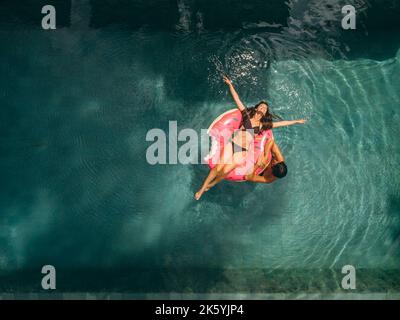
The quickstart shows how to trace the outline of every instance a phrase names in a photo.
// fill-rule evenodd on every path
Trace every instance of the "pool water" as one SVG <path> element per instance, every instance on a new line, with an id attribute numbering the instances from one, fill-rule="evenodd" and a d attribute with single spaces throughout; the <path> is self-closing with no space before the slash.
<path id="1" fill-rule="evenodd" d="M 202 7 L 197 1 L 162 2 L 158 16 L 169 13 L 165 19 L 131 21 L 127 13 L 150 9 L 140 1 L 125 10 L 110 13 L 111 1 L 71 1 L 70 7 L 60 9 L 60 28 L 44 32 L 28 12 L 25 17 L 11 1 L 5 1 L 0 12 L 0 106 L 0 292 L 40 292 L 41 267 L 48 263 L 57 268 L 58 292 L 119 292 L 138 293 L 159 292 L 216 293 L 239 292 L 243 293 L 340 292 L 343 265 L 352 265 L 359 271 L 357 292 L 400 292 L 400 148 L 399 144 L 400 60 L 399 24 L 389 18 L 400 9 L 394 2 L 359 1 L 355 4 L 362 14 L 357 31 L 343 31 L 340 26 L 341 1 L 325 1 L 328 8 L 310 1 L 290 1 L 286 4 L 270 6 L 263 19 L 252 15 L 261 4 L 253 0 L 244 8 L 239 2 L 229 15 L 240 9 L 245 13 L 240 25 L 226 25 L 212 14 L 212 5 Z M 288 164 L 288 177 L 270 185 L 222 182 L 197 202 L 192 198 L 209 171 L 203 164 L 149 165 L 146 160 L 147 131 L 159 127 L 168 133 L 169 121 L 177 121 L 178 129 L 191 128 L 200 133 L 220 114 L 234 106 L 227 90 L 220 77 L 221 72 L 229 73 L 243 101 L 250 105 L 267 98 L 273 111 L 286 119 L 308 118 L 307 124 L 275 129 L 274 134 Z M 386 11 L 389 28 L 378 27 Z M 6 19 L 6 10 L 16 14 Z"/>

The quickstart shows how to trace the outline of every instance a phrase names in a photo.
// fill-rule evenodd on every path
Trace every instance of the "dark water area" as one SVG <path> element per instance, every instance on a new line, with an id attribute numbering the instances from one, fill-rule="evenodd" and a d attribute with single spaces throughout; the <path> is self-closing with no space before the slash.
<path id="1" fill-rule="evenodd" d="M 0 9 L 0 292 L 40 292 L 41 267 L 47 263 L 57 267 L 60 292 L 180 292 L 225 293 L 229 292 L 322 293 L 340 292 L 341 267 L 349 263 L 360 269 L 359 292 L 398 292 L 400 259 L 400 177 L 397 168 L 400 159 L 399 138 L 400 66 L 400 2 L 387 0 L 351 1 L 357 11 L 357 30 L 343 30 L 340 23 L 344 1 L 125 1 L 121 0 L 51 1 L 31 0 L 23 3 L 1 0 Z M 222 183 L 207 193 L 200 202 L 193 201 L 193 195 L 208 172 L 208 167 L 200 164 L 151 165 L 147 161 L 146 152 L 150 144 L 145 138 L 150 129 L 159 128 L 168 133 L 170 121 L 176 121 L 179 128 L 206 129 L 218 115 L 234 106 L 221 77 L 222 72 L 230 75 L 242 99 L 249 105 L 267 98 L 273 110 L 285 119 L 308 118 L 307 125 L 278 129 L 273 133 L 286 158 L 289 170 L 288 177 L 271 185 Z M 40 10 L 44 4 L 53 4 L 57 10 L 57 30 L 42 31 Z"/>

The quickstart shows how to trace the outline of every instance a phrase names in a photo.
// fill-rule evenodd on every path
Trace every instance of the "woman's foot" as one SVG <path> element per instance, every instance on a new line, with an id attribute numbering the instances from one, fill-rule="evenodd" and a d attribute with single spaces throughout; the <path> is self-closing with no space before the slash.
<path id="1" fill-rule="evenodd" d="M 195 199 L 198 200 L 200 199 L 203 193 L 209 191 L 211 187 L 208 187 L 203 190 L 205 191 L 201 190 L 200 190 L 196 193 L 195 194 Z"/>
<path id="2" fill-rule="evenodd" d="M 195 194 L 195 199 L 198 200 L 200 199 L 204 191 L 200 190 L 196 193 Z"/>

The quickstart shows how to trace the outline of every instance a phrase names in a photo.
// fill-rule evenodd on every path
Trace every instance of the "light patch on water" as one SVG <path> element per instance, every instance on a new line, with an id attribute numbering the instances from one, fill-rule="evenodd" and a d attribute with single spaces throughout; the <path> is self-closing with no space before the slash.
<path id="1" fill-rule="evenodd" d="M 2 225 L 1 239 L 6 242 L 5 250 L 5 254 L 0 255 L 0 261 L 1 271 L 21 269 L 30 262 L 25 259 L 29 256 L 32 244 L 40 236 L 47 233 L 56 216 L 55 201 L 47 190 L 41 190 L 37 192 L 35 202 L 29 207 L 27 212 L 21 207 L 8 208 L 3 215 L 3 221 L 7 221 L 7 224 Z"/>
<path id="2" fill-rule="evenodd" d="M 94 115 L 98 113 L 101 109 L 100 103 L 97 101 L 90 101 L 82 105 L 81 110 L 81 112 L 82 116 L 87 117 L 93 116 Z"/>
<path id="3" fill-rule="evenodd" d="M 288 265 L 307 267 L 326 265 L 333 267 L 339 266 L 349 255 L 357 256 L 357 265 L 366 267 L 389 262 L 378 261 L 371 257 L 378 254 L 384 255 L 384 252 L 375 252 L 369 257 L 356 254 L 359 250 L 363 251 L 370 247 L 372 242 L 377 244 L 377 236 L 381 231 L 382 215 L 380 211 L 372 211 L 372 203 L 381 202 L 381 197 L 394 187 L 383 178 L 373 179 L 365 172 L 370 172 L 374 165 L 374 150 L 363 151 L 366 145 L 379 147 L 376 143 L 368 143 L 374 136 L 363 135 L 364 127 L 369 128 L 370 121 L 380 121 L 376 114 L 381 114 L 387 110 L 377 108 L 371 99 L 367 98 L 370 93 L 368 87 L 378 88 L 382 79 L 382 71 L 399 67 L 390 63 L 369 60 L 349 61 L 336 61 L 314 60 L 305 62 L 284 61 L 271 65 L 279 71 L 274 73 L 271 82 L 275 85 L 270 89 L 273 93 L 272 101 L 276 105 L 290 106 L 290 110 L 279 110 L 288 115 L 293 114 L 313 115 L 313 120 L 303 128 L 287 129 L 296 135 L 290 134 L 290 140 L 276 140 L 285 148 L 285 144 L 296 144 L 295 153 L 302 153 L 300 148 L 308 148 L 303 158 L 309 166 L 313 162 L 314 169 L 308 168 L 305 173 L 301 158 L 290 152 L 284 153 L 288 160 L 297 158 L 297 163 L 291 172 L 294 176 L 299 171 L 298 185 L 289 185 L 292 203 L 299 208 L 293 212 L 293 222 L 304 224 L 304 237 L 300 245 L 289 239 L 300 231 L 292 232 L 290 224 L 285 227 L 288 242 L 314 253 L 306 259 L 308 264 L 288 260 Z M 376 100 L 399 100 L 398 90 L 390 90 L 397 82 L 393 82 L 386 88 L 392 95 L 376 97 Z M 305 178 L 314 170 L 326 178 L 307 182 Z M 387 127 L 386 122 L 375 123 L 375 136 L 380 136 L 380 131 L 385 131 Z M 326 116 L 336 125 L 333 129 L 329 123 L 320 128 L 317 121 Z M 307 236 L 313 229 L 306 231 L 310 226 L 320 233 L 316 238 Z M 363 122 L 352 120 L 361 107 Z M 394 137 L 388 137 L 386 133 L 382 132 L 386 139 L 385 147 L 389 148 L 389 143 Z M 319 215 L 323 218 L 315 225 L 311 221 Z M 301 188 L 308 191 L 303 192 L 297 197 L 298 192 L 293 189 Z M 305 135 L 302 130 L 307 131 L 307 141 L 298 140 Z M 341 134 L 342 140 L 335 139 L 335 131 Z M 351 128 L 344 127 L 344 121 L 350 121 Z M 347 84 L 349 71 L 354 80 Z M 303 74 L 310 82 L 301 81 Z M 318 133 L 314 133 L 315 126 L 319 127 Z M 380 173 L 388 177 L 390 172 Z M 379 71 L 372 74 L 370 69 Z M 302 105 L 298 105 L 296 100 L 301 101 Z M 358 190 L 356 194 L 349 190 Z M 349 135 L 354 129 L 354 136 Z M 326 250 L 322 244 L 327 243 Z M 375 192 L 370 188 L 373 184 Z M 319 205 L 317 212 L 315 205 Z M 349 96 L 346 91 L 352 92 Z"/>

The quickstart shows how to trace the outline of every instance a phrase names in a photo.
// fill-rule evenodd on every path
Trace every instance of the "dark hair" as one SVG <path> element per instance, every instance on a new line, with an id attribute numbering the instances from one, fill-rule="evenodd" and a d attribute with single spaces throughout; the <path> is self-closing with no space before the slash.
<path id="1" fill-rule="evenodd" d="M 267 111 L 265 115 L 260 119 L 260 121 L 262 125 L 262 131 L 272 129 L 273 125 L 272 123 L 273 119 L 283 120 L 282 119 L 282 118 L 277 115 L 273 114 L 270 110 L 269 104 L 265 101 L 260 101 L 260 102 L 255 105 L 255 106 L 248 109 L 249 113 L 249 117 L 252 118 L 256 114 L 258 107 L 262 104 L 264 104 L 268 106 Z"/>
<path id="2" fill-rule="evenodd" d="M 272 168 L 272 173 L 275 177 L 280 178 L 282 178 L 286 176 L 287 174 L 287 167 L 285 163 L 286 162 L 282 162 L 275 164 Z"/>

